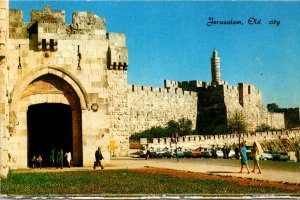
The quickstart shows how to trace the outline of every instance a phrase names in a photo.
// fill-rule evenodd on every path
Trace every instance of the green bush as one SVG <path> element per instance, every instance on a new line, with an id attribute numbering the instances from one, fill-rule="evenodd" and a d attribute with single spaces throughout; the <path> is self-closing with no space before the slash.
<path id="1" fill-rule="evenodd" d="M 166 137 L 172 137 L 173 132 L 174 133 L 178 133 L 179 136 L 194 134 L 195 134 L 195 130 L 192 130 L 192 121 L 189 119 L 183 118 L 176 121 L 172 120 L 168 122 L 166 127 L 156 126 L 151 128 L 144 131 L 138 132 L 130 136 L 130 141 L 139 141 L 141 137 L 142 138 L 149 138 L 147 139 Z"/>
<path id="2" fill-rule="evenodd" d="M 256 127 L 256 131 L 259 132 L 263 132 L 271 130 L 271 127 L 268 125 L 263 123 L 263 124 L 260 125 Z"/>

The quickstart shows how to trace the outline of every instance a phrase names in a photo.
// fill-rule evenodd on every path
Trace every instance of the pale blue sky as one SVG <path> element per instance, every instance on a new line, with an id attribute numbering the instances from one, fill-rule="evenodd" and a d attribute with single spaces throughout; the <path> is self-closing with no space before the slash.
<path id="1" fill-rule="evenodd" d="M 196 80 L 211 81 L 210 68 L 210 59 L 213 49 L 216 48 L 221 58 L 221 79 L 237 86 L 239 82 L 251 83 L 263 93 L 263 105 L 274 102 L 281 107 L 300 107 L 300 2 L 252 2 L 180 1 L 175 2 L 165 1 L 117 1 L 113 2 L 102 1 L 10 1 L 10 7 L 23 10 L 24 21 L 29 21 L 29 9 L 43 9 L 45 4 L 49 4 L 53 10 L 65 10 L 67 23 L 71 23 L 72 11 L 88 11 L 93 12 L 99 16 L 106 19 L 108 32 L 119 32 L 126 33 L 129 53 L 128 83 L 133 84 L 163 87 L 163 80 L 167 79 L 180 81 L 187 80 Z M 241 20 L 244 25 L 219 25 L 207 26 L 208 17 L 213 17 L 217 20 Z M 249 25 L 247 21 L 251 16 L 261 20 L 261 25 Z M 272 19 L 280 20 L 280 26 L 268 25 Z"/>

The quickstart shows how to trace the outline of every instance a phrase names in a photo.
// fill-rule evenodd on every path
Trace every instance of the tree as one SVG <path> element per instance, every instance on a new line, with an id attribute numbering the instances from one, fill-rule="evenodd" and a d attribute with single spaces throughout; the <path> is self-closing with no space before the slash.
<path id="1" fill-rule="evenodd" d="M 239 132 L 239 133 L 243 132 L 247 132 L 247 126 L 249 125 L 247 125 L 245 117 L 243 113 L 241 112 L 236 112 L 233 116 L 228 119 L 228 132 Z"/>
<path id="2" fill-rule="evenodd" d="M 269 112 L 279 112 L 280 110 L 279 106 L 275 103 L 270 103 L 272 104 L 267 104 L 267 108 Z"/>
<path id="3" fill-rule="evenodd" d="M 182 135 L 187 135 L 192 134 L 192 121 L 189 119 L 183 118 L 178 121 L 179 131 L 181 134 Z"/>
<path id="4" fill-rule="evenodd" d="M 180 130 L 178 122 L 174 121 L 175 120 L 170 120 L 167 124 L 166 130 L 167 128 L 171 133 L 178 132 L 179 132 L 179 128 Z"/>
<path id="5" fill-rule="evenodd" d="M 261 132 L 267 131 L 272 129 L 271 128 L 269 125 L 262 123 L 264 124 L 260 124 L 260 125 L 256 127 L 256 131 Z"/>

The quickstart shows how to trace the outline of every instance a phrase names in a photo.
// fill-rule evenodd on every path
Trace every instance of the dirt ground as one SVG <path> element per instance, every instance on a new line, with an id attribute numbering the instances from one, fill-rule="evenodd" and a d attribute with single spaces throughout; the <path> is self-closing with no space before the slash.
<path id="1" fill-rule="evenodd" d="M 253 180 L 245 178 L 237 177 L 233 177 L 217 175 L 212 175 L 203 173 L 189 172 L 175 170 L 169 169 L 153 168 L 149 167 L 151 168 L 130 169 L 133 171 L 152 174 L 160 174 L 173 176 L 185 178 L 203 179 L 216 180 L 223 180 L 232 182 L 237 183 L 241 185 L 253 185 L 266 186 L 270 186 L 299 192 L 300 190 L 300 185 L 296 184 L 288 183 L 284 183 L 268 181 L 257 180 Z"/>

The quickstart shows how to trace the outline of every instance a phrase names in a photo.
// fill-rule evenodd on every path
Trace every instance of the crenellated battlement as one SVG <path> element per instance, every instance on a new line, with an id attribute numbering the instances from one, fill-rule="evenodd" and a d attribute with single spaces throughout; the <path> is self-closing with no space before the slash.
<path id="1" fill-rule="evenodd" d="M 64 39 L 68 38 L 73 39 L 84 39 L 84 37 L 80 37 L 80 35 L 88 35 L 85 39 L 96 39 L 106 36 L 106 20 L 103 18 L 98 17 L 98 16 L 91 12 L 73 12 L 72 17 L 72 24 L 65 24 L 65 10 L 51 10 L 50 6 L 46 5 L 44 10 L 32 10 L 30 14 L 30 22 L 23 22 L 23 14 L 22 10 L 16 9 L 11 9 L 9 12 L 9 18 L 10 38 L 28 38 L 32 34 L 38 34 L 40 37 L 45 38 L 51 37 L 52 40 L 54 36 L 58 39 Z"/>
<path id="2" fill-rule="evenodd" d="M 226 84 L 225 86 L 224 84 L 224 89 L 228 92 L 238 92 L 238 87 L 236 86 L 234 86 Z"/>
<path id="3" fill-rule="evenodd" d="M 211 90 L 220 89 L 226 86 L 228 90 L 230 87 L 226 81 L 219 81 L 214 83 L 216 84 L 212 84 L 209 82 L 202 81 L 200 80 L 182 81 L 165 80 L 164 82 L 165 88 L 181 88 L 184 90 L 193 91 L 197 91 L 201 88 L 202 89 L 209 89 Z"/>
<path id="4" fill-rule="evenodd" d="M 255 88 L 256 87 L 251 84 L 245 83 L 240 83 L 238 84 L 239 94 L 239 101 L 242 106 L 248 108 L 246 107 L 252 106 L 250 107 L 257 106 L 262 107 L 262 99 L 260 91 Z"/>
<path id="5" fill-rule="evenodd" d="M 299 107 L 297 108 L 282 108 L 280 109 L 284 112 L 286 111 L 289 112 L 300 112 L 300 108 Z"/>
<path id="6" fill-rule="evenodd" d="M 44 10 L 32 10 L 30 14 L 31 20 L 29 23 L 23 22 L 23 10 L 11 9 L 9 13 L 9 28 L 10 38 L 15 39 L 29 39 L 29 48 L 35 51 L 46 52 L 44 56 L 49 57 L 52 52 L 56 52 L 60 50 L 64 52 L 64 54 L 70 54 L 64 49 L 60 49 L 65 40 L 79 41 L 69 52 L 75 51 L 78 62 L 78 70 L 82 70 L 82 60 L 85 59 L 82 49 L 83 49 L 82 41 L 94 40 L 100 47 L 106 51 L 105 54 L 101 53 L 102 56 L 107 58 L 106 62 L 108 70 L 127 70 L 128 66 L 128 50 L 126 46 L 126 35 L 122 33 L 106 33 L 106 20 L 97 16 L 91 12 L 73 12 L 72 17 L 72 24 L 65 24 L 65 11 L 61 10 L 51 10 L 50 6 L 45 6 Z M 98 56 L 100 54 L 92 53 L 93 57 Z"/>
<path id="7" fill-rule="evenodd" d="M 180 82 L 181 89 L 182 88 L 188 90 L 197 91 L 197 88 L 205 87 L 205 88 L 210 86 L 211 85 L 210 83 L 198 80 L 193 80 L 189 81 L 184 81 Z"/>
<path id="8" fill-rule="evenodd" d="M 192 91 L 183 90 L 182 88 L 162 88 L 149 86 L 135 85 L 129 85 L 129 90 L 133 93 L 138 93 L 143 92 L 155 94 L 172 94 L 185 95 L 197 97 L 197 93 Z"/>
<path id="9" fill-rule="evenodd" d="M 261 95 L 261 92 L 259 90 L 258 91 L 254 85 L 247 83 L 238 83 L 238 87 L 239 89 L 243 89 L 244 93 L 246 90 L 248 94 L 257 95 Z"/>
<path id="10" fill-rule="evenodd" d="M 240 135 L 236 133 L 232 134 L 208 135 L 190 135 L 180 136 L 178 139 L 177 146 L 183 148 L 196 148 L 200 147 L 205 148 L 214 146 L 217 147 L 223 147 L 225 144 L 230 146 L 234 146 L 238 144 L 240 137 L 240 141 L 245 141 L 247 145 L 252 146 L 255 141 L 262 143 L 266 141 L 284 139 L 294 139 L 300 137 L 300 132 L 299 128 L 294 130 L 284 131 L 281 130 L 277 131 L 261 132 L 245 133 L 241 133 Z M 153 143 L 148 143 L 148 147 L 159 148 L 169 147 L 175 145 L 169 137 L 162 138 L 153 138 Z M 263 149 L 266 151 L 268 149 Z"/>
<path id="11" fill-rule="evenodd" d="M 107 33 L 107 35 L 106 35 L 108 40 L 109 46 L 107 54 L 107 65 L 109 70 L 127 70 L 128 66 L 128 50 L 126 46 L 126 35 L 122 33 Z"/>
<path id="12" fill-rule="evenodd" d="M 168 80 L 164 80 L 164 84 L 165 88 L 179 88 L 180 82 L 178 81 Z"/>

